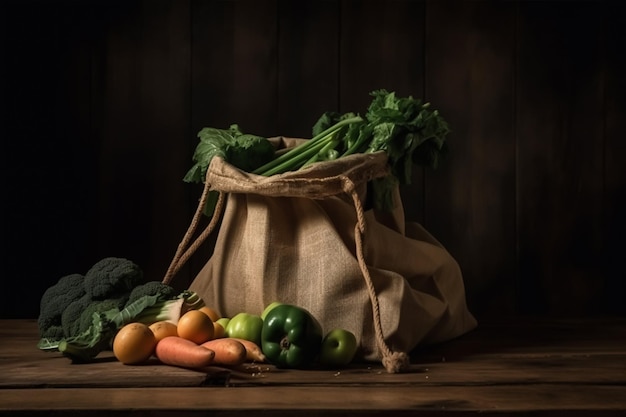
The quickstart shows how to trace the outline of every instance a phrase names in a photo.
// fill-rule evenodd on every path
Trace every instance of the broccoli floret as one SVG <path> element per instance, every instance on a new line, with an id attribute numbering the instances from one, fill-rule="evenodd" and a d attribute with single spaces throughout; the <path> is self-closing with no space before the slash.
<path id="1" fill-rule="evenodd" d="M 89 330 L 93 322 L 93 313 L 104 313 L 115 309 L 120 310 L 122 309 L 124 304 L 123 301 L 127 299 L 125 296 L 122 300 L 118 299 L 110 299 L 99 301 L 94 301 L 90 304 L 87 307 L 81 314 L 79 320 L 75 321 L 71 329 L 71 332 L 66 337 L 76 336 Z"/>
<path id="2" fill-rule="evenodd" d="M 98 313 L 107 311 L 113 309 L 121 310 L 125 305 L 130 294 L 126 293 L 115 296 L 117 298 L 109 298 L 105 300 L 94 300 L 90 298 L 88 294 L 73 302 L 63 311 L 61 323 L 63 331 L 63 337 L 67 338 L 76 336 L 88 330 L 93 321 L 93 313 Z"/>
<path id="3" fill-rule="evenodd" d="M 63 337 L 62 320 L 63 311 L 73 302 L 79 299 L 85 295 L 84 283 L 84 276 L 80 274 L 72 274 L 63 277 L 45 291 L 40 301 L 40 313 L 38 319 L 38 327 L 41 338 L 46 339 L 57 340 Z"/>
<path id="4" fill-rule="evenodd" d="M 78 322 L 82 313 L 93 301 L 88 294 L 84 294 L 82 297 L 69 304 L 64 310 L 61 317 L 61 324 L 63 331 L 63 336 L 66 337 L 70 336 L 73 333 L 72 330 L 73 325 Z"/>
<path id="5" fill-rule="evenodd" d="M 150 325 L 151 324 L 158 321 L 170 321 L 176 323 L 182 314 L 186 311 L 184 301 L 174 289 L 173 287 L 158 281 L 149 281 L 134 288 L 131 293 L 125 307 L 130 306 L 138 300 L 147 298 L 151 299 L 150 305 L 135 317 L 134 321 Z"/>
<path id="6" fill-rule="evenodd" d="M 124 293 L 129 292 L 141 282 L 143 278 L 143 271 L 133 262 L 123 258 L 109 257 L 101 260 L 92 266 L 92 268 L 85 274 L 84 285 L 86 293 L 94 300 L 103 300 L 109 298 L 114 294 Z"/>
<path id="7" fill-rule="evenodd" d="M 111 348 L 115 336 L 121 327 L 120 322 L 116 320 L 120 312 L 116 308 L 102 313 L 93 313 L 92 318 L 92 323 L 88 330 L 76 336 L 68 338 L 61 339 L 57 346 L 58 351 L 70 359 L 75 363 L 84 363 L 92 361 L 100 352 Z"/>
<path id="8" fill-rule="evenodd" d="M 80 274 L 74 274 L 63 277 L 43 294 L 40 303 L 40 314 L 38 321 L 40 339 L 39 348 L 44 349 L 55 349 L 59 340 L 76 334 L 76 330 L 82 326 L 78 323 L 83 311 L 94 301 L 111 299 L 119 301 L 119 309 L 123 308 L 131 291 L 143 280 L 143 272 L 136 264 L 126 259 L 110 257 L 101 260 L 92 266 L 84 276 Z"/>
<path id="9" fill-rule="evenodd" d="M 150 281 L 133 288 L 130 292 L 126 292 L 119 294 L 110 294 L 106 300 L 94 300 L 87 294 L 70 304 L 65 310 L 62 315 L 62 320 L 63 336 L 67 338 L 76 336 L 87 331 L 93 322 L 93 313 L 102 313 L 112 310 L 122 310 L 127 305 L 146 295 L 153 296 L 158 296 L 158 299 L 163 301 L 174 298 L 178 295 L 175 291 L 174 288 L 159 281 Z"/>
<path id="10" fill-rule="evenodd" d="M 61 320 L 61 325 L 63 332 L 63 337 L 74 337 L 88 329 L 91 324 L 93 312 L 109 310 L 114 307 L 121 310 L 126 303 L 131 291 L 143 276 L 141 269 L 134 263 L 126 259 L 110 257 L 101 260 L 92 266 L 85 276 L 83 282 L 84 295 L 66 306 L 62 313 Z M 101 301 L 108 301 L 105 305 L 101 306 Z"/>
<path id="11" fill-rule="evenodd" d="M 158 295 L 160 299 L 164 300 L 171 299 L 175 298 L 178 294 L 172 286 L 165 284 L 160 281 L 148 281 L 133 288 L 127 301 L 127 305 L 146 295 L 150 296 L 154 295 Z"/>

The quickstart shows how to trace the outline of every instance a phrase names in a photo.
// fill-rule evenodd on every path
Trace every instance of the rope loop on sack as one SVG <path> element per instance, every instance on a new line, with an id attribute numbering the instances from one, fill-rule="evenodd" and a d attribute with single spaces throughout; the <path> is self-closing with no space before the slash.
<path id="1" fill-rule="evenodd" d="M 209 182 L 206 180 L 201 197 L 192 221 L 187 231 L 179 245 L 175 254 L 162 281 L 165 284 L 169 284 L 189 259 L 213 231 L 218 223 L 223 209 L 225 197 L 225 193 L 220 191 L 214 212 L 208 225 L 192 243 L 191 241 L 196 232 L 201 220 L 208 196 L 211 189 Z"/>
<path id="2" fill-rule="evenodd" d="M 373 317 L 373 321 L 377 345 L 382 355 L 382 363 L 388 373 L 398 373 L 409 367 L 409 358 L 407 354 L 403 352 L 395 352 L 390 349 L 385 340 L 382 328 L 378 298 L 366 263 L 364 258 L 363 237 L 366 225 L 364 212 L 362 204 L 354 183 L 350 179 L 344 178 L 344 190 L 352 197 L 357 217 L 357 221 L 355 227 L 355 232 L 356 254 L 359 266 L 361 270 L 366 283 L 372 306 Z"/>

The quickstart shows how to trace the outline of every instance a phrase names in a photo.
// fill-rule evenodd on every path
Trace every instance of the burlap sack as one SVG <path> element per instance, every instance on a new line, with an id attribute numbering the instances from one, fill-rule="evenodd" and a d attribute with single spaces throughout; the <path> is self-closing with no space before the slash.
<path id="1" fill-rule="evenodd" d="M 364 209 L 368 181 L 388 174 L 386 153 L 359 154 L 329 162 L 318 163 L 301 170 L 268 177 L 246 173 L 215 157 L 207 171 L 205 191 L 194 220 L 163 281 L 168 282 L 216 226 L 223 212 L 214 252 L 190 286 L 211 306 L 230 317 L 240 312 L 259 314 L 273 300 L 305 307 L 321 322 L 325 333 L 335 327 L 351 330 L 360 342 L 359 358 L 366 361 L 381 361 L 389 372 L 400 372 L 408 363 L 407 353 L 419 345 L 442 342 L 464 334 L 477 325 L 466 305 L 464 283 L 459 265 L 438 241 L 416 222 L 405 222 L 399 191 L 395 192 L 396 208 L 390 213 Z M 211 223 L 193 243 L 192 238 L 196 231 L 204 200 L 209 189 L 220 191 L 220 199 Z M 282 146 L 293 146 L 290 140 L 281 138 Z"/>

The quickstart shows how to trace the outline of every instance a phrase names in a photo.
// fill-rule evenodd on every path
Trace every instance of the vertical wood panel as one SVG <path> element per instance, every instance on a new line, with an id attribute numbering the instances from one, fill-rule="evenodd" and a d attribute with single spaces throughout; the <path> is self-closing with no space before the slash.
<path id="1" fill-rule="evenodd" d="M 339 111 L 365 114 L 372 97 L 368 94 L 374 90 L 383 89 L 396 92 L 398 96 L 411 96 L 422 99 L 424 76 L 424 3 L 420 1 L 393 1 L 389 2 L 342 0 L 341 5 L 340 74 L 340 102 Z M 423 194 L 422 169 L 414 169 L 412 177 L 412 185 L 401 190 L 406 219 L 412 221 L 423 221 Z"/>
<path id="2" fill-rule="evenodd" d="M 569 2 L 566 7 L 559 2 L 521 2 L 520 6 L 517 105 L 519 180 L 518 198 L 520 261 L 520 297 L 522 311 L 560 315 L 582 314 L 595 310 L 602 281 L 601 249 L 603 126 L 603 105 L 601 41 L 602 37 L 601 2 Z"/>
<path id="3" fill-rule="evenodd" d="M 614 1 L 553 1 L 531 2 L 376 0 L 132 0 L 80 1 L 6 0 L 0 3 L 0 84 L 2 151 L 2 186 L 7 197 L 2 206 L 2 243 L 11 248 L 0 256 L 10 293 L 25 293 L 34 288 L 40 294 L 63 274 L 84 271 L 103 256 L 124 256 L 139 263 L 151 279 L 160 279 L 189 223 L 201 189 L 182 181 L 203 126 L 225 127 L 236 122 L 247 132 L 270 136 L 281 134 L 306 137 L 319 114 L 328 110 L 365 112 L 371 90 L 384 88 L 431 101 L 451 123 L 450 156 L 437 171 L 415 171 L 413 186 L 402 191 L 407 219 L 420 221 L 447 247 L 463 268 L 471 310 L 481 316 L 523 313 L 582 315 L 608 311 L 625 314 L 626 278 L 622 264 L 626 226 L 625 122 L 626 106 L 626 6 Z M 0 306 L 0 317 L 37 317 L 38 296 L 25 303 L 11 299 Z M 175 283 L 185 286 L 210 256 L 211 241 Z"/>
<path id="4" fill-rule="evenodd" d="M 124 256 L 138 263 L 149 256 L 139 237 L 147 230 L 145 207 L 141 201 L 145 199 L 146 174 L 145 170 L 147 155 L 141 133 L 139 88 L 141 81 L 138 67 L 141 59 L 140 40 L 140 26 L 141 14 L 139 1 L 122 2 L 118 0 L 99 10 L 103 18 L 103 41 L 95 59 L 103 68 L 95 86 L 95 101 L 98 108 L 95 123 L 99 136 L 98 161 L 100 174 L 99 179 L 99 200 L 97 206 L 100 221 L 96 232 L 99 244 L 96 257 L 113 256 Z"/>
<path id="5" fill-rule="evenodd" d="M 104 71 L 97 79 L 99 115 L 97 123 L 102 136 L 99 152 L 100 175 L 99 228 L 97 232 L 100 244 L 95 261 L 106 256 L 119 256 L 131 259 L 143 269 L 146 277 L 152 280 L 161 280 L 186 225 L 187 194 L 182 178 L 188 163 L 189 145 L 187 139 L 189 131 L 189 17 L 187 1 L 159 0 L 108 3 L 101 11 L 106 17 L 106 40 L 98 60 Z"/>
<path id="6" fill-rule="evenodd" d="M 448 118 L 452 131 L 449 139 L 450 155 L 437 170 L 426 172 L 426 225 L 457 259 L 464 274 L 470 306 L 477 316 L 498 310 L 501 314 L 512 313 L 514 294 L 515 227 L 515 138 L 513 126 L 514 37 L 515 7 L 513 3 L 461 2 L 455 3 L 432 1 L 427 6 L 426 97 Z"/>
<path id="7" fill-rule="evenodd" d="M 189 138 L 193 147 L 197 145 L 197 132 L 203 127 L 227 128 L 231 124 L 237 123 L 244 132 L 267 136 L 276 136 L 278 123 L 277 118 L 277 0 L 205 1 L 193 0 L 192 5 L 192 73 L 191 122 L 193 135 Z M 206 262 L 211 254 L 217 233 L 214 233 L 192 258 L 188 266 L 192 279 Z M 194 209 L 201 192 L 200 186 L 188 185 L 195 196 L 192 203 Z M 191 221 L 191 211 L 187 220 Z M 191 152 L 189 156 L 191 167 Z"/>
<path id="8" fill-rule="evenodd" d="M 2 6 L 2 54 L 0 58 L 2 73 L 0 98 L 3 102 L 1 168 L 3 197 L 2 228 L 2 275 L 7 286 L 4 294 L 9 294 L 0 306 L 0 317 L 11 318 L 32 317 L 38 314 L 39 298 L 45 289 L 61 276 L 87 267 L 95 239 L 88 232 L 95 222 L 94 203 L 97 193 L 93 183 L 97 176 L 97 166 L 94 162 L 95 146 L 90 129 L 90 51 L 92 13 L 89 5 L 70 5 L 66 3 L 30 5 L 26 2 L 4 2 Z"/>
<path id="9" fill-rule="evenodd" d="M 604 91 L 606 102 L 604 114 L 606 130 L 605 160 L 604 219 L 604 234 L 603 238 L 606 256 L 606 267 L 604 273 L 606 281 L 603 300 L 607 302 L 606 311 L 622 314 L 626 313 L 626 271 L 623 265 L 623 261 L 626 245 L 624 238 L 626 231 L 626 170 L 624 165 L 626 161 L 626 143 L 625 139 L 626 125 L 626 33 L 626 5 L 621 2 L 609 2 L 604 10 L 604 36 L 606 48 L 605 68 L 606 76 Z"/>
<path id="10" fill-rule="evenodd" d="M 190 9 L 188 0 L 143 0 L 142 27 L 142 60 L 140 67 L 142 83 L 140 91 L 142 114 L 142 136 L 147 159 L 149 200 L 145 202 L 148 226 L 144 240 L 150 251 L 144 270 L 150 279 L 162 280 L 180 239 L 188 224 L 190 188 L 181 179 L 189 167 L 189 153 L 192 149 L 189 141 L 191 116 L 190 99 L 191 91 L 190 52 Z"/>
<path id="11" fill-rule="evenodd" d="M 276 132 L 276 117 L 277 101 L 276 97 L 277 69 L 277 12 L 275 0 L 211 1 L 196 1 L 192 3 L 192 28 L 193 32 L 192 57 L 193 90 L 192 95 L 192 124 L 195 133 L 205 126 L 226 128 L 236 122 L 244 132 L 268 136 Z"/>
<path id="12" fill-rule="evenodd" d="M 278 126 L 277 135 L 307 138 L 311 136 L 312 127 L 320 116 L 327 111 L 339 111 L 338 92 L 339 82 L 338 78 L 339 20 L 339 0 L 307 1 L 295 2 L 287 0 L 280 0 L 278 9 L 279 19 L 278 96 Z"/>

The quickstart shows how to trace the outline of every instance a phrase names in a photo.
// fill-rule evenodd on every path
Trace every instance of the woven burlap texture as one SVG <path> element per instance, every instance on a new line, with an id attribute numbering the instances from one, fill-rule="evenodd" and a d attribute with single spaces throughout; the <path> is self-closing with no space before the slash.
<path id="1" fill-rule="evenodd" d="M 243 172 L 219 158 L 214 158 L 208 169 L 203 197 L 187 234 L 181 243 L 164 280 L 168 283 L 219 223 L 214 251 L 189 287 L 227 318 L 241 312 L 260 314 L 269 303 L 276 301 L 298 305 L 310 311 L 321 323 L 325 332 L 335 328 L 344 328 L 354 333 L 359 341 L 359 360 L 382 362 L 388 372 L 400 372 L 408 366 L 408 353 L 421 344 L 439 343 L 459 336 L 473 329 L 477 324 L 466 304 L 463 277 L 458 263 L 439 242 L 418 223 L 406 222 L 399 192 L 395 190 L 395 210 L 385 213 L 366 207 L 368 181 L 388 175 L 386 154 L 359 154 L 333 161 L 314 164 L 302 170 L 266 177 Z M 193 240 L 200 222 L 202 204 L 209 190 L 220 192 L 220 199 L 211 223 Z M 281 139 L 283 146 L 294 146 L 290 139 Z"/>

